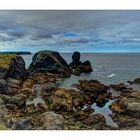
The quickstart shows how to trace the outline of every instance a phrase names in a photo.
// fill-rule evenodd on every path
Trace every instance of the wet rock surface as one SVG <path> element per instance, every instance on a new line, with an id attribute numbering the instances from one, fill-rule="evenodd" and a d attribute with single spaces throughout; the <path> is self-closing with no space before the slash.
<path id="1" fill-rule="evenodd" d="M 105 85 L 101 84 L 99 81 L 95 80 L 88 80 L 90 81 L 86 80 L 81 80 L 79 81 L 80 87 L 80 89 L 85 92 L 99 93 L 106 92 L 106 88 Z"/>
<path id="2" fill-rule="evenodd" d="M 138 91 L 134 91 L 136 92 L 132 92 L 124 94 L 123 94 L 117 99 L 116 99 L 110 107 L 113 112 L 112 118 L 114 119 L 114 120 L 118 125 L 120 129 L 129 129 L 131 130 L 136 129 L 140 129 L 140 118 L 139 120 L 140 116 L 140 92 Z"/>
<path id="3" fill-rule="evenodd" d="M 113 86 L 113 84 L 109 86 L 111 88 L 117 91 L 123 92 L 123 93 L 127 92 L 132 91 L 132 88 L 131 87 L 127 87 L 129 86 L 124 83 L 120 83 L 118 84 L 114 84 Z"/>
<path id="4" fill-rule="evenodd" d="M 112 95 L 111 94 L 107 92 L 107 86 L 103 85 L 103 84 L 96 80 L 79 80 L 79 84 L 78 87 L 80 91 L 84 94 L 84 98 L 86 102 L 87 101 L 88 104 L 93 104 L 95 102 L 101 107 L 105 105 L 105 103 L 109 101 L 109 99 L 112 99 Z"/>
<path id="5" fill-rule="evenodd" d="M 134 78 L 134 83 L 136 84 L 140 84 L 140 78 L 136 78 L 135 80 Z"/>

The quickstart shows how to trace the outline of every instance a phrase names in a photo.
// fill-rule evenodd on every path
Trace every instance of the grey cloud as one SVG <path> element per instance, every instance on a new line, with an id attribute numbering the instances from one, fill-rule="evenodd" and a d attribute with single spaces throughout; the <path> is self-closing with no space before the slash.
<path id="1" fill-rule="evenodd" d="M 116 28 L 121 25 L 123 26 L 124 25 L 131 21 L 131 22 L 136 21 L 140 18 L 139 11 L 9 11 L 9 14 L 6 10 L 5 16 L 10 20 L 18 25 L 21 25 L 26 26 L 32 28 L 39 28 L 48 29 L 48 28 L 54 31 L 54 30 L 61 31 L 71 31 L 89 30 L 89 29 L 93 31 L 94 30 L 99 30 L 105 28 Z M 0 17 L 3 19 L 6 19 L 4 18 L 3 18 L 4 12 L 2 12 L 2 18 L 0 13 Z M 12 16 L 12 20 L 11 18 Z"/>
<path id="2" fill-rule="evenodd" d="M 46 39 L 52 39 L 52 34 L 54 33 L 47 33 L 47 30 L 46 32 L 44 31 L 40 32 L 42 31 L 37 31 L 36 33 L 32 33 L 30 37 L 31 40 L 35 40 Z"/>
<path id="3" fill-rule="evenodd" d="M 43 39 L 55 41 L 59 41 L 54 38 L 53 39 L 53 35 L 60 34 L 64 32 L 73 32 L 82 33 L 87 35 L 93 34 L 91 38 L 86 39 L 88 38 L 79 35 L 79 39 L 71 39 L 65 38 L 60 36 L 60 42 L 63 41 L 66 43 L 89 43 L 90 41 L 95 42 L 104 40 L 108 41 L 110 40 L 114 40 L 114 42 L 118 40 L 128 40 L 133 39 L 134 42 L 135 40 L 140 38 L 140 11 L 98 11 L 94 10 L 96 11 L 0 11 L 0 40 L 3 41 L 10 41 L 18 39 L 30 38 L 32 40 L 37 41 Z M 5 34 L 7 35 L 2 35 Z"/>
<path id="4" fill-rule="evenodd" d="M 13 37 L 11 37 L 5 34 L 0 34 L 0 41 L 3 42 L 12 41 L 16 39 Z"/>
<path id="5" fill-rule="evenodd" d="M 67 43 L 89 43 L 89 40 L 87 39 L 83 39 L 77 38 L 79 39 L 65 39 L 64 42 Z"/>

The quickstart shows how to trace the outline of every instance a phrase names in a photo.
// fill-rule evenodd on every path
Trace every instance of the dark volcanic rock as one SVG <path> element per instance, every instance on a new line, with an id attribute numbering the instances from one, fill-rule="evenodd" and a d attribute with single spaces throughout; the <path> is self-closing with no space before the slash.
<path id="1" fill-rule="evenodd" d="M 106 90 L 107 90 L 105 85 L 101 84 L 99 81 L 95 80 L 88 80 L 90 81 L 86 80 L 79 80 L 80 85 L 80 89 L 85 92 L 101 93 L 106 92 Z"/>
<path id="2" fill-rule="evenodd" d="M 4 79 L 0 79 L 0 94 L 5 93 L 3 94 L 7 93 L 8 88 L 7 83 Z"/>
<path id="3" fill-rule="evenodd" d="M 115 85 L 111 84 L 110 87 L 111 88 L 117 91 L 123 92 L 127 92 L 131 90 L 131 88 L 128 88 L 126 84 L 124 83 L 120 83 Z"/>
<path id="4" fill-rule="evenodd" d="M 83 62 L 84 69 L 83 70 L 84 73 L 88 73 L 93 71 L 93 69 L 92 69 L 90 61 L 86 60 L 88 61 Z"/>
<path id="5" fill-rule="evenodd" d="M 63 75 L 61 76 L 69 76 L 71 75 L 71 71 L 67 63 L 61 56 L 58 52 L 53 51 L 49 51 L 45 50 L 47 51 L 42 51 L 38 52 L 33 56 L 32 61 L 32 62 L 29 67 L 29 74 L 31 75 L 38 72 L 44 72 L 59 73 Z"/>
<path id="6" fill-rule="evenodd" d="M 25 77 L 26 73 L 25 67 L 25 63 L 22 57 L 20 56 L 18 56 L 14 54 L 0 54 L 0 79 L 12 78 L 15 79 L 21 79 Z"/>
<path id="7" fill-rule="evenodd" d="M 97 106 L 102 107 L 110 100 L 108 99 L 112 99 L 112 96 L 108 93 L 103 93 L 105 94 L 101 94 L 97 97 L 96 102 Z"/>
<path id="8" fill-rule="evenodd" d="M 140 78 L 136 78 L 135 80 L 134 78 L 134 83 L 136 84 L 140 84 Z"/>
<path id="9" fill-rule="evenodd" d="M 18 94 L 20 92 L 21 80 L 11 79 L 13 78 L 9 78 L 5 80 L 4 79 L 0 79 L 0 94 L 4 94 L 13 95 Z"/>
<path id="10" fill-rule="evenodd" d="M 102 107 L 111 99 L 113 98 L 111 93 L 108 93 L 107 90 L 108 87 L 96 80 L 79 80 L 79 85 L 77 86 L 79 90 L 83 93 L 84 101 L 84 103 L 90 105 L 94 103 L 95 101 L 97 105 L 97 106 Z"/>
<path id="11" fill-rule="evenodd" d="M 72 56 L 72 62 L 70 63 L 70 67 L 75 68 L 79 65 L 83 64 L 82 63 L 80 60 L 80 53 L 78 52 L 74 52 Z"/>
<path id="12" fill-rule="evenodd" d="M 88 61 L 88 60 L 82 63 L 80 60 L 80 53 L 78 52 L 74 52 L 72 56 L 72 62 L 70 63 L 70 67 L 71 67 L 73 71 L 73 75 L 80 75 L 82 73 L 88 73 L 93 71 L 91 65 L 90 61 Z"/>

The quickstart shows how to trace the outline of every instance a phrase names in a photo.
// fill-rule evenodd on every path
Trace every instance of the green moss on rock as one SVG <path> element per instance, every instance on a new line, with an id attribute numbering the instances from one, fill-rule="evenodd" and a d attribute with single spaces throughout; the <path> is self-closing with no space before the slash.
<path id="1" fill-rule="evenodd" d="M 11 60 L 14 58 L 16 58 L 16 54 L 4 54 L 0 53 L 0 68 L 4 69 L 8 69 L 11 63 Z"/>
<path id="2" fill-rule="evenodd" d="M 10 78 L 16 79 L 18 80 L 25 77 L 26 74 L 25 63 L 22 57 L 15 54 L 0 53 L 0 77 L 1 79 L 5 78 L 3 79 Z"/>

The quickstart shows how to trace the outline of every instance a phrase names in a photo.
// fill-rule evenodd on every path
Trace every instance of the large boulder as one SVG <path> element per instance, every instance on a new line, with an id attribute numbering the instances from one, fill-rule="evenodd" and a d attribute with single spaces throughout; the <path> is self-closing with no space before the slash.
<path id="1" fill-rule="evenodd" d="M 83 68 L 84 66 L 83 71 L 85 73 L 89 73 L 93 71 L 91 64 L 89 60 L 83 62 Z"/>
<path id="2" fill-rule="evenodd" d="M 140 78 L 136 78 L 135 80 L 134 78 L 134 83 L 136 84 L 140 84 Z"/>
<path id="3" fill-rule="evenodd" d="M 110 105 L 110 109 L 112 110 L 113 114 L 110 116 L 113 118 L 114 122 L 118 124 L 119 128 L 125 130 L 123 129 L 133 130 L 140 129 L 140 118 L 139 120 L 140 116 L 140 92 L 138 91 L 134 92 L 132 92 L 124 94 L 124 93 L 119 97 Z"/>
<path id="4" fill-rule="evenodd" d="M 49 51 L 48 50 L 44 51 L 40 51 L 35 54 L 32 59 L 32 62 L 29 67 L 29 74 L 32 75 L 35 73 L 40 72 L 46 72 L 46 73 L 48 72 L 53 73 L 62 74 L 62 76 L 69 76 L 71 75 L 71 71 L 68 64 L 67 63 L 58 52 L 53 51 Z"/>
<path id="5" fill-rule="evenodd" d="M 80 86 L 79 84 L 80 88 L 79 86 L 80 90 L 81 90 L 85 92 L 99 93 L 103 93 L 106 92 L 107 89 L 105 85 L 101 84 L 99 81 L 95 80 L 79 80 L 79 82 Z"/>
<path id="6" fill-rule="evenodd" d="M 133 92 L 122 95 L 116 100 L 115 100 L 111 106 L 110 107 L 112 110 L 113 111 L 117 113 L 122 113 L 126 115 L 128 115 L 134 117 L 140 117 L 140 92 L 138 91 L 134 92 Z"/>
<path id="7" fill-rule="evenodd" d="M 111 99 L 112 99 L 112 94 L 107 91 L 107 88 L 109 88 L 105 85 L 96 80 L 79 80 L 79 85 L 77 85 L 77 88 L 83 93 L 84 99 L 85 104 L 89 104 L 90 105 L 94 103 L 95 101 L 97 105 L 97 106 L 102 107 Z"/>
<path id="8" fill-rule="evenodd" d="M 14 54 L 7 54 L 1 53 L 0 56 L 0 79 L 4 79 L 9 78 L 18 79 L 16 80 L 24 78 L 26 74 L 25 63 L 22 57 Z"/>
<path id="9" fill-rule="evenodd" d="M 74 52 L 72 56 L 72 62 L 68 65 L 72 68 L 73 72 L 73 75 L 80 75 L 82 73 L 88 73 L 93 71 L 92 68 L 90 61 L 88 61 L 88 60 L 82 63 L 80 60 L 80 53 L 78 52 Z"/>
<path id="10" fill-rule="evenodd" d="M 41 117 L 40 122 L 42 125 L 41 129 L 48 130 L 62 130 L 63 128 L 63 124 L 64 126 L 63 121 L 63 116 L 60 115 L 53 112 L 46 112 L 44 113 L 43 113 Z"/>

